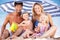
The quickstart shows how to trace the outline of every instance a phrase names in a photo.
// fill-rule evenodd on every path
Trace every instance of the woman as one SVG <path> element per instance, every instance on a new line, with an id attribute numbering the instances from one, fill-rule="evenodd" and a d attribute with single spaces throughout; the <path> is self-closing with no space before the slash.
<path id="1" fill-rule="evenodd" d="M 41 16 L 45 16 L 44 15 L 48 17 L 47 23 L 48 21 L 49 26 L 48 26 L 49 30 L 46 31 L 41 37 L 41 38 L 50 37 L 54 37 L 55 31 L 56 33 L 56 28 L 53 23 L 52 18 L 50 14 L 44 12 L 43 7 L 40 5 L 42 4 L 36 3 L 33 5 L 32 11 L 33 15 L 33 19 L 34 27 L 35 28 L 37 24 L 38 26 L 38 21 L 42 22 L 40 21 L 40 17 L 42 20 Z M 44 18 L 43 20 L 45 20 Z M 37 22 L 36 23 L 36 21 L 37 21 Z M 49 27 L 50 26 L 50 29 Z"/>

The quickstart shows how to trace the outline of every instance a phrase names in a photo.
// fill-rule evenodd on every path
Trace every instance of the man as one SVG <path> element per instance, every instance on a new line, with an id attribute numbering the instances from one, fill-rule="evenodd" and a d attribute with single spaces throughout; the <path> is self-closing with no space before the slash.
<path id="1" fill-rule="evenodd" d="M 21 2 L 16 2 L 14 3 L 15 11 L 16 12 L 10 13 L 7 15 L 2 27 L 1 32 L 1 37 L 5 39 L 6 38 L 9 36 L 9 31 L 5 29 L 8 22 L 9 23 L 11 27 L 12 22 L 16 22 L 18 24 L 22 22 L 23 20 L 23 18 L 21 16 L 21 11 L 23 7 L 23 3 Z M 12 35 L 18 36 L 22 31 L 22 27 L 19 27 L 15 33 Z"/>

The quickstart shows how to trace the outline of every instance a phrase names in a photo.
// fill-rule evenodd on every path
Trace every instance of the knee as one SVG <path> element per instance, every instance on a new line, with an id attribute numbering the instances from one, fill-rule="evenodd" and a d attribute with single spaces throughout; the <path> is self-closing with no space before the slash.
<path id="1" fill-rule="evenodd" d="M 52 33 L 50 37 L 53 38 L 56 32 L 57 28 L 56 26 L 52 26 L 52 30 L 53 28 Z"/>
<path id="2" fill-rule="evenodd" d="M 52 32 L 51 37 L 53 35 L 54 36 L 56 32 L 57 28 L 56 26 L 52 26 L 51 29 L 51 34 Z"/>
<path id="3" fill-rule="evenodd" d="M 4 32 L 8 32 L 7 28 L 6 30 L 5 28 Z"/>
<path id="4" fill-rule="evenodd" d="M 9 31 L 5 29 L 3 33 L 6 33 L 4 34 L 9 33 Z"/>
<path id="5" fill-rule="evenodd" d="M 3 33 L 3 37 L 6 38 L 9 36 L 9 31 L 5 29 Z"/>
<path id="6" fill-rule="evenodd" d="M 1 36 L 0 39 L 1 40 L 2 40 Z"/>
<path id="7" fill-rule="evenodd" d="M 57 28 L 56 26 L 52 26 L 52 27 L 56 32 Z"/>

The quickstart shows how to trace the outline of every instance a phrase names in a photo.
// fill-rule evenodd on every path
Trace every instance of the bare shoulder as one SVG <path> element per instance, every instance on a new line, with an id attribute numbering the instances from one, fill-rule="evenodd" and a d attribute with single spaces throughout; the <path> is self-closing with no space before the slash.
<path id="1" fill-rule="evenodd" d="M 7 16 L 9 16 L 10 17 L 11 15 L 12 17 L 14 12 L 10 13 L 9 12 Z"/>
<path id="2" fill-rule="evenodd" d="M 7 15 L 9 16 L 13 15 L 14 12 L 10 13 Z"/>
<path id="3" fill-rule="evenodd" d="M 47 13 L 48 20 L 51 21 L 52 21 L 52 16 L 49 14 L 51 13 Z"/>
<path id="4" fill-rule="evenodd" d="M 46 13 L 48 12 L 44 13 L 49 17 L 51 17 L 50 13 Z"/>
<path id="5" fill-rule="evenodd" d="M 47 13 L 48 16 L 51 16 L 50 13 Z"/>
<path id="6" fill-rule="evenodd" d="M 8 19 L 12 16 L 13 13 L 7 13 L 9 14 L 5 17 Z"/>
<path id="7" fill-rule="evenodd" d="M 52 19 L 52 17 L 48 12 L 48 18 L 51 19 Z"/>

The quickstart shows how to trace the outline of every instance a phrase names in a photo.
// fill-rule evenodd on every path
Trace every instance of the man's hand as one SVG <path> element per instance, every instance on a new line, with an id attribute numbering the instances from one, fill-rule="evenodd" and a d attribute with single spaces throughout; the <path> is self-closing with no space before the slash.
<path id="1" fill-rule="evenodd" d="M 14 35 L 12 35 L 11 39 L 12 37 L 12 39 L 18 37 Z"/>
<path id="2" fill-rule="evenodd" d="M 8 14 L 5 20 L 1 29 L 1 36 L 2 36 L 4 31 L 6 27 L 6 25 L 9 21 L 9 16 Z"/>

